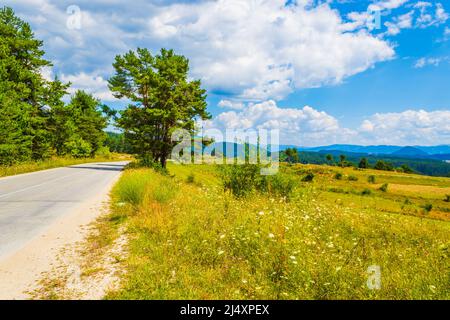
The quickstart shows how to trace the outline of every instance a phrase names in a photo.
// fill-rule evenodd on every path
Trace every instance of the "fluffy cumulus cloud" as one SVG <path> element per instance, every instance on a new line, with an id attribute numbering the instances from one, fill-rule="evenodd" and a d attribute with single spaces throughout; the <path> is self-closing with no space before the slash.
<path id="1" fill-rule="evenodd" d="M 303 1 L 294 6 L 285 6 L 286 1 L 276 0 L 220 0 L 203 2 L 199 4 L 177 4 L 166 7 L 149 21 L 149 25 L 152 35 L 166 41 L 178 44 L 192 59 L 194 76 L 201 77 L 212 90 L 224 91 L 242 98 L 260 100 L 271 98 L 280 99 L 295 89 L 317 87 L 327 84 L 337 84 L 347 77 L 366 70 L 378 62 L 393 58 L 394 52 L 388 43 L 365 32 L 346 32 L 345 24 L 336 10 L 332 10 L 328 5 L 312 6 L 310 1 Z"/>
<path id="2" fill-rule="evenodd" d="M 330 8 L 329 4 L 318 4 L 314 1 L 304 0 L 290 5 L 284 0 L 228 0 L 206 1 L 148 1 L 138 0 L 131 5 L 116 1 L 109 2 L 80 0 L 76 2 L 79 12 L 71 6 L 74 1 L 38 0 L 31 1 L 19 0 L 6 0 L 6 5 L 11 5 L 18 13 L 32 24 L 38 37 L 43 38 L 48 55 L 55 63 L 55 73 L 79 77 L 81 71 L 93 77 L 107 78 L 112 73 L 111 64 L 115 55 L 139 46 L 150 47 L 154 52 L 162 46 L 171 47 L 191 58 L 192 76 L 203 80 L 209 90 L 227 94 L 236 98 L 254 100 L 281 99 L 296 89 L 316 87 L 328 84 L 338 84 L 348 77 L 368 69 L 378 62 L 390 59 L 394 56 L 394 50 L 388 42 L 372 35 L 365 30 L 351 31 L 337 10 Z"/>
<path id="3" fill-rule="evenodd" d="M 417 111 L 413 110 L 409 110 L 399 113 L 392 113 L 376 114 L 364 121 L 359 129 L 363 141 L 371 141 L 380 144 L 388 144 L 411 145 L 426 144 L 430 145 L 443 144 L 450 144 L 450 111 L 446 110 L 429 112 L 422 110 Z"/>
<path id="4" fill-rule="evenodd" d="M 313 146 L 340 143 L 373 144 L 389 144 L 408 145 L 427 144 L 450 144 L 450 111 L 435 111 L 429 112 L 422 110 L 418 111 L 410 110 L 398 113 L 380 113 L 373 115 L 354 128 L 343 127 L 334 116 L 307 106 L 300 108 L 280 108 L 274 100 L 269 100 L 262 103 L 250 104 L 240 111 L 231 111 L 223 112 L 213 119 L 202 124 L 205 129 L 217 129 L 225 136 L 226 130 L 237 130 L 280 129 L 280 144 L 290 144 L 302 146 Z"/>
<path id="5" fill-rule="evenodd" d="M 210 121 L 208 121 L 203 125 L 207 129 L 216 128 L 225 134 L 226 130 L 255 130 L 264 129 L 268 130 L 277 129 L 280 131 L 280 141 L 284 144 L 311 145 L 316 145 L 326 142 L 336 142 L 351 136 L 355 133 L 350 130 L 340 127 L 337 119 L 330 115 L 308 106 L 301 108 L 280 108 L 275 101 L 269 100 L 260 103 L 250 104 L 240 111 L 230 111 L 222 113 Z"/>

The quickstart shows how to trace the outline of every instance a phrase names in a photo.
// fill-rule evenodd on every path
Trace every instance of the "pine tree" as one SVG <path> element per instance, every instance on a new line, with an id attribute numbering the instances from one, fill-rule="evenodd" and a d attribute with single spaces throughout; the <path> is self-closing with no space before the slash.
<path id="1" fill-rule="evenodd" d="M 162 167 L 166 167 L 166 162 L 175 143 L 171 141 L 171 136 L 175 129 L 183 129 L 193 132 L 196 116 L 204 119 L 211 118 L 206 109 L 206 91 L 202 89 L 200 81 L 188 81 L 189 61 L 183 56 L 177 55 L 171 50 L 162 49 L 158 55 L 154 56 L 146 49 L 138 49 L 121 56 L 117 56 L 113 65 L 115 69 L 115 74 L 109 81 L 109 88 L 117 98 L 127 98 L 134 103 L 122 112 L 118 123 L 120 127 L 124 129 L 126 139 L 141 158 L 160 163 Z"/>
<path id="2" fill-rule="evenodd" d="M 36 39 L 29 25 L 16 16 L 11 8 L 5 7 L 0 10 L 0 118 L 1 124 L 0 129 L 0 147 L 1 153 L 0 164 L 4 164 L 33 159 L 37 160 L 51 156 L 52 138 L 48 128 L 48 123 L 51 111 L 51 105 L 54 104 L 55 97 L 62 97 L 67 87 L 58 81 L 46 81 L 42 75 L 42 68 L 51 66 L 51 63 L 43 58 L 42 41 Z"/>

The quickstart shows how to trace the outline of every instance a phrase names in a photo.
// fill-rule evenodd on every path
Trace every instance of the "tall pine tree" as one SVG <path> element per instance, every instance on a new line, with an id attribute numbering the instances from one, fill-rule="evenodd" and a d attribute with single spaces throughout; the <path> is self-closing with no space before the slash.
<path id="1" fill-rule="evenodd" d="M 57 80 L 53 81 L 46 81 L 42 75 L 43 68 L 52 64 L 43 58 L 42 41 L 36 40 L 29 24 L 17 17 L 11 8 L 5 7 L 0 10 L 0 138 L 0 164 L 10 164 L 18 161 L 29 160 L 39 160 L 50 156 L 52 147 L 52 139 L 51 132 L 47 129 L 52 106 L 61 102 L 55 101 L 55 97 L 62 97 L 68 87 Z"/>

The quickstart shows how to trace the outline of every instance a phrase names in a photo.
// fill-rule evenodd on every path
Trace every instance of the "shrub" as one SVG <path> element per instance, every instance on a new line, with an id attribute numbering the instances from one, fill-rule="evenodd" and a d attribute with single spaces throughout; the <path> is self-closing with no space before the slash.
<path id="1" fill-rule="evenodd" d="M 427 213 L 431 212 L 431 211 L 433 207 L 434 206 L 430 203 L 428 203 L 422 206 L 422 207 L 425 211 Z"/>
<path id="2" fill-rule="evenodd" d="M 195 175 L 192 173 L 188 175 L 187 179 L 187 183 L 194 183 L 195 181 Z"/>
<path id="3" fill-rule="evenodd" d="M 376 183 L 376 177 L 374 175 L 370 175 L 368 178 L 368 182 L 372 184 Z"/>
<path id="4" fill-rule="evenodd" d="M 308 173 L 307 174 L 307 175 L 302 178 L 302 181 L 305 182 L 312 182 L 315 176 L 314 173 L 310 172 Z"/>
<path id="5" fill-rule="evenodd" d="M 262 183 L 258 187 L 259 191 L 267 191 L 272 194 L 283 198 L 290 199 L 291 196 L 296 186 L 296 181 L 289 176 L 281 174 L 280 173 L 275 175 L 266 177 L 265 180 L 267 184 L 267 189 Z"/>
<path id="6" fill-rule="evenodd" d="M 253 191 L 256 191 L 264 193 L 268 193 L 289 199 L 296 185 L 295 180 L 288 175 L 286 175 L 279 173 L 275 175 L 268 176 L 264 176 L 260 174 L 261 167 L 253 164 L 246 164 L 244 165 L 235 165 L 221 166 L 221 172 L 222 184 L 225 190 L 229 190 L 236 197 L 244 197 Z"/>
<path id="7" fill-rule="evenodd" d="M 388 188 L 388 184 L 386 183 L 385 183 L 378 189 L 381 190 L 383 192 L 387 192 Z"/>
<path id="8" fill-rule="evenodd" d="M 361 193 L 361 195 L 366 196 L 366 195 L 370 195 L 372 194 L 372 190 L 368 189 L 364 189 Z"/>
<path id="9" fill-rule="evenodd" d="M 342 180 L 343 176 L 342 173 L 339 172 L 335 174 L 334 178 L 337 180 Z"/>
<path id="10" fill-rule="evenodd" d="M 100 147 L 95 153 L 96 156 L 102 157 L 107 159 L 111 159 L 111 153 L 109 147 L 103 146 L 104 147 Z"/>
<path id="11" fill-rule="evenodd" d="M 247 195 L 252 191 L 258 186 L 258 188 L 264 188 L 264 182 L 260 175 L 260 168 L 258 165 L 248 164 L 243 165 L 227 165 L 221 166 L 221 174 L 222 184 L 225 190 L 229 190 L 236 197 L 243 197 Z"/>
<path id="12" fill-rule="evenodd" d="M 75 158 L 85 158 L 90 157 L 92 152 L 92 148 L 90 144 L 81 138 L 77 137 L 75 137 L 65 143 L 64 144 L 64 153 L 69 155 Z"/>
<path id="13" fill-rule="evenodd" d="M 358 177 L 354 176 L 355 175 L 350 175 L 348 178 L 349 181 L 358 181 Z"/>
<path id="14" fill-rule="evenodd" d="M 446 195 L 444 201 L 446 202 L 450 202 L 450 195 Z"/>

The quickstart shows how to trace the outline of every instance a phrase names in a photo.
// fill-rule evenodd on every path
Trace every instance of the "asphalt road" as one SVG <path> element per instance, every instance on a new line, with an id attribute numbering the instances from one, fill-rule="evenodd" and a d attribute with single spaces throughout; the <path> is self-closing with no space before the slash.
<path id="1" fill-rule="evenodd" d="M 15 252 L 47 229 L 53 222 L 74 210 L 103 190 L 118 176 L 127 162 L 114 162 L 112 163 L 92 163 L 48 170 L 4 178 L 0 178 L 0 258 Z"/>

